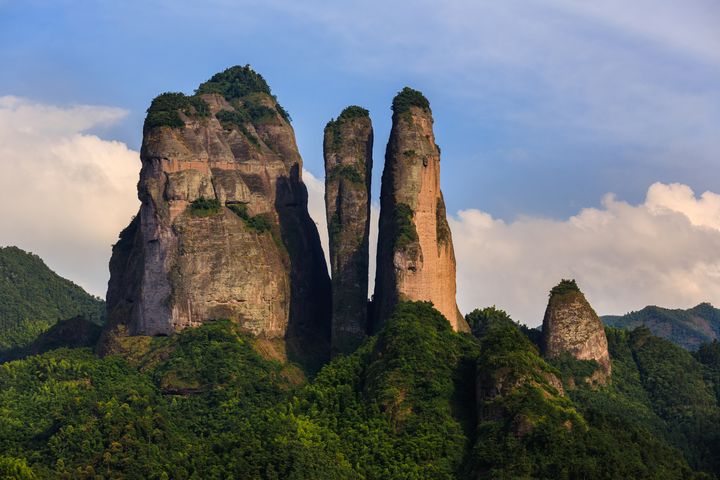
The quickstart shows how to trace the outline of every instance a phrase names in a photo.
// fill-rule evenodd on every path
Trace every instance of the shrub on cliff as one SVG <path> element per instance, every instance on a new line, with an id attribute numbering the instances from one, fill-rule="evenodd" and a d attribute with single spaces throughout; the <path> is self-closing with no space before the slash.
<path id="1" fill-rule="evenodd" d="M 392 110 L 395 115 L 399 115 L 410 110 L 411 107 L 417 107 L 428 112 L 431 112 L 429 102 L 425 96 L 419 91 L 405 86 L 395 97 L 392 104 Z"/>
<path id="2" fill-rule="evenodd" d="M 193 215 L 200 217 L 206 217 L 218 213 L 220 209 L 220 204 L 219 200 L 215 199 L 208 199 L 201 197 L 192 202 L 190 205 L 190 208 Z"/>
<path id="3" fill-rule="evenodd" d="M 182 93 L 176 92 L 167 92 L 158 96 L 152 101 L 150 106 L 147 110 L 147 115 L 144 124 L 143 131 L 146 132 L 153 128 L 161 126 L 167 126 L 173 128 L 181 128 L 186 125 L 178 113 L 181 112 L 188 116 L 195 115 L 203 118 L 209 114 L 209 107 L 207 103 L 199 97 L 195 96 L 187 96 Z"/>
<path id="4" fill-rule="evenodd" d="M 234 66 L 214 75 L 207 81 L 201 84 L 196 91 L 196 95 L 210 93 L 219 93 L 229 101 L 245 98 L 255 93 L 265 94 L 271 97 L 274 101 L 276 105 L 276 111 L 285 119 L 289 121 L 290 117 L 286 110 L 278 103 L 276 97 L 272 94 L 269 86 L 261 74 L 254 71 L 248 64 L 244 66 Z"/>

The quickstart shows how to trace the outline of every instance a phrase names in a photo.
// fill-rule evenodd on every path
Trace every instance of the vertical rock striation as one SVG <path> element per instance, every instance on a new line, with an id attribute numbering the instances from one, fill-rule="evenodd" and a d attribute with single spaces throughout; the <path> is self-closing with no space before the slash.
<path id="1" fill-rule="evenodd" d="M 468 331 L 468 326 L 456 306 L 456 265 L 451 233 L 447 222 L 444 202 L 440 186 L 440 152 L 433 135 L 433 120 L 428 100 L 419 92 L 406 87 L 393 100 L 393 124 L 387 148 L 381 188 L 381 204 L 374 303 L 375 307 L 375 331 L 384 324 L 399 300 L 429 300 L 448 320 L 455 330 Z"/>
<path id="2" fill-rule="evenodd" d="M 543 321 L 542 332 L 542 348 L 544 357 L 552 359 L 567 353 L 577 360 L 595 360 L 600 367 L 589 380 L 594 383 L 605 383 L 611 374 L 611 363 L 608 348 L 608 344 L 603 325 L 596 313 L 587 301 L 574 280 L 563 280 L 551 290 L 550 297 Z"/>
<path id="3" fill-rule="evenodd" d="M 290 358 L 301 349 L 322 356 L 329 343 L 329 307 L 330 285 L 317 230 L 307 211 L 307 190 L 301 179 L 302 163 L 287 113 L 280 107 L 262 76 L 247 67 L 232 67 L 203 83 L 192 97 L 177 93 L 162 94 L 152 102 L 145 121 L 138 192 L 142 207 L 113 248 L 107 299 L 108 323 L 101 340 L 100 352 L 112 351 L 113 340 L 132 335 L 164 335 L 217 318 L 229 318 L 256 335 L 271 338 L 285 338 Z"/>
<path id="4" fill-rule="evenodd" d="M 333 353 L 351 353 L 361 343 L 367 332 L 368 250 L 370 215 L 370 204 L 373 134 L 371 121 L 366 110 L 353 105 L 345 109 L 336 120 L 331 120 L 324 130 L 325 200 L 328 227 L 332 281 L 332 328 L 331 343 Z"/>

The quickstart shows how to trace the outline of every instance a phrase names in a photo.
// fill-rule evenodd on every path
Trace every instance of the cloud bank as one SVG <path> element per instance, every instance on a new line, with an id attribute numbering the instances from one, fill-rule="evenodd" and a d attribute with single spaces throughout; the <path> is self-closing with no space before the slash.
<path id="1" fill-rule="evenodd" d="M 495 305 L 508 311 L 514 319 L 533 326 L 541 323 L 549 290 L 563 278 L 575 278 L 599 314 L 620 314 L 652 304 L 673 308 L 686 308 L 704 301 L 718 302 L 720 298 L 720 195 L 707 191 L 699 197 L 686 185 L 656 183 L 649 187 L 644 203 L 634 205 L 618 200 L 611 194 L 606 195 L 600 209 L 588 208 L 563 221 L 532 217 L 521 217 L 512 222 L 505 222 L 477 209 L 462 210 L 449 218 L 457 257 L 458 304 L 464 314 L 478 307 Z M 317 221 L 323 245 L 327 252 L 327 233 L 324 210 L 322 181 L 306 171 L 305 178 L 310 194 L 310 214 Z M 378 208 L 372 208 L 370 294 L 373 286 L 377 232 Z"/>
<path id="2" fill-rule="evenodd" d="M 644 203 L 634 205 L 618 200 L 611 194 L 606 195 L 600 209 L 588 208 L 565 220 L 554 220 L 526 217 L 507 223 L 479 210 L 463 210 L 450 219 L 458 261 L 458 301 L 464 313 L 478 306 L 496 305 L 508 311 L 516 319 L 534 326 L 541 323 L 549 289 L 562 278 L 575 278 L 599 314 L 619 314 L 651 304 L 687 308 L 703 301 L 717 302 L 720 297 L 720 195 L 706 191 L 699 199 L 686 185 L 656 183 L 649 187 Z"/>
<path id="3" fill-rule="evenodd" d="M 139 153 L 116 141 L 107 141 L 85 132 L 91 129 L 110 125 L 120 121 L 127 113 L 122 109 L 98 106 L 61 107 L 42 104 L 24 98 L 0 96 L 0 190 L 2 194 L 0 205 L 0 245 L 16 245 L 39 255 L 59 274 L 71 279 L 95 295 L 104 297 L 108 278 L 108 264 L 111 248 L 119 233 L 139 207 L 135 187 L 140 166 Z"/>

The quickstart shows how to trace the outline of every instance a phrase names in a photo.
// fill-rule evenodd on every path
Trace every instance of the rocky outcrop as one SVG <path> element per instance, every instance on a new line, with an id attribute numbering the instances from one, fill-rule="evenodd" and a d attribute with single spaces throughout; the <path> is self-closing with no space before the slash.
<path id="1" fill-rule="evenodd" d="M 259 337 L 286 339 L 289 355 L 303 351 L 326 355 L 329 341 L 329 311 L 330 285 L 317 230 L 307 211 L 307 190 L 301 179 L 302 163 L 287 113 L 280 107 L 263 78 L 247 66 L 230 68 L 201 85 L 193 96 L 162 94 L 151 103 L 145 123 L 141 157 L 142 165 L 138 190 L 141 207 L 137 216 L 123 232 L 113 249 L 107 298 L 108 323 L 100 342 L 100 352 L 112 351 L 113 338 L 131 335 L 165 335 L 215 319 L 228 318 Z"/>
<path id="2" fill-rule="evenodd" d="M 373 134 L 371 121 L 366 110 L 356 106 L 345 108 L 336 120 L 331 120 L 324 130 L 325 200 L 329 239 L 331 276 L 332 280 L 332 326 L 331 343 L 333 353 L 351 353 L 361 343 L 367 332 L 367 310 L 370 204 Z"/>
<path id="3" fill-rule="evenodd" d="M 603 325 L 596 313 L 587 301 L 574 280 L 563 280 L 551 290 L 550 297 L 543 321 L 542 332 L 542 350 L 545 357 L 551 359 L 559 357 L 567 353 L 577 360 L 593 360 L 600 366 L 588 380 L 591 383 L 604 383 L 609 379 L 611 372 L 611 363 L 608 348 L 608 344 Z"/>
<path id="4" fill-rule="evenodd" d="M 448 320 L 455 330 L 468 331 L 468 326 L 456 306 L 456 265 L 451 233 L 447 222 L 444 202 L 440 186 L 440 151 L 434 140 L 432 115 L 427 99 L 419 92 L 406 87 L 393 99 L 393 124 L 387 149 L 381 188 L 381 206 L 374 301 L 375 311 L 374 330 L 380 329 L 399 300 L 417 300 L 430 301 Z"/>

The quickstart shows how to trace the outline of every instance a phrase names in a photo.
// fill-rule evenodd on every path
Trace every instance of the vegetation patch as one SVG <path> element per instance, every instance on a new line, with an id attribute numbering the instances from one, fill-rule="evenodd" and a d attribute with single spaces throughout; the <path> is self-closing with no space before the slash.
<path id="1" fill-rule="evenodd" d="M 414 213 L 408 204 L 399 203 L 395 206 L 394 215 L 395 237 L 395 247 L 401 249 L 410 244 L 417 242 L 419 238 L 413 219 Z"/>
<path id="2" fill-rule="evenodd" d="M 202 196 L 191 203 L 190 206 L 191 213 L 195 216 L 200 217 L 206 217 L 217 214 L 220 210 L 220 204 L 219 200 L 215 199 L 207 199 Z"/>
<path id="3" fill-rule="evenodd" d="M 560 283 L 551 289 L 549 296 L 558 295 L 562 295 L 570 293 L 581 293 L 581 292 L 575 280 L 573 278 L 572 280 L 562 279 Z"/>
<path id="4" fill-rule="evenodd" d="M 353 183 L 360 184 L 364 183 L 365 180 L 363 175 L 352 165 L 342 164 L 344 165 L 337 165 L 332 168 L 328 174 L 328 181 L 332 181 L 337 180 L 343 178 Z"/>
<path id="5" fill-rule="evenodd" d="M 598 362 L 594 360 L 579 360 L 575 358 L 567 352 L 564 352 L 557 357 L 550 360 L 550 363 L 560 371 L 564 384 L 569 385 L 580 385 L 592 376 L 598 370 L 599 366 Z"/>
<path id="6" fill-rule="evenodd" d="M 255 232 L 260 234 L 272 230 L 272 224 L 267 215 L 263 214 L 259 214 L 254 216 L 250 216 L 247 207 L 247 203 L 227 203 L 226 206 L 234 213 L 243 220 L 248 227 Z"/>
<path id="7" fill-rule="evenodd" d="M 182 93 L 176 92 L 168 92 L 160 95 L 155 98 L 148 109 L 143 129 L 146 132 L 153 128 L 161 126 L 167 126 L 173 128 L 181 128 L 185 126 L 184 121 L 180 118 L 179 112 L 183 113 L 187 116 L 205 117 L 209 115 L 209 106 L 203 99 L 198 96 L 187 96 Z"/>
<path id="8" fill-rule="evenodd" d="M 330 145 L 333 151 L 337 151 L 340 147 L 342 142 L 340 128 L 343 123 L 359 118 L 369 118 L 369 111 L 359 106 L 352 105 L 345 108 L 338 117 L 337 119 L 332 119 L 326 124 L 325 131 L 330 133 L 331 137 L 331 143 Z"/>
<path id="9" fill-rule="evenodd" d="M 449 244 L 451 237 L 451 233 L 449 225 L 447 221 L 446 214 L 446 210 L 443 197 L 441 197 L 438 202 L 436 206 L 436 237 L 438 244 Z"/>
<path id="10" fill-rule="evenodd" d="M 429 102 L 425 96 L 419 91 L 405 86 L 395 97 L 392 104 L 392 110 L 396 116 L 404 113 L 410 111 L 411 107 L 416 107 L 429 113 L 431 112 Z"/>
<path id="11" fill-rule="evenodd" d="M 256 136 L 252 135 L 245 125 L 251 121 L 249 114 L 244 110 L 221 110 L 215 115 L 224 129 L 229 130 L 236 128 L 255 146 L 259 146 L 259 141 Z"/>
<path id="12" fill-rule="evenodd" d="M 217 93 L 221 95 L 231 102 L 234 100 L 240 100 L 257 93 L 268 95 L 272 98 L 276 105 L 274 111 L 267 107 L 263 107 L 272 112 L 273 117 L 276 112 L 282 116 L 285 120 L 290 121 L 290 117 L 287 112 L 277 101 L 276 97 L 272 94 L 269 86 L 261 74 L 254 71 L 248 64 L 244 66 L 234 66 L 214 75 L 210 80 L 201 84 L 196 91 L 196 94 Z"/>

